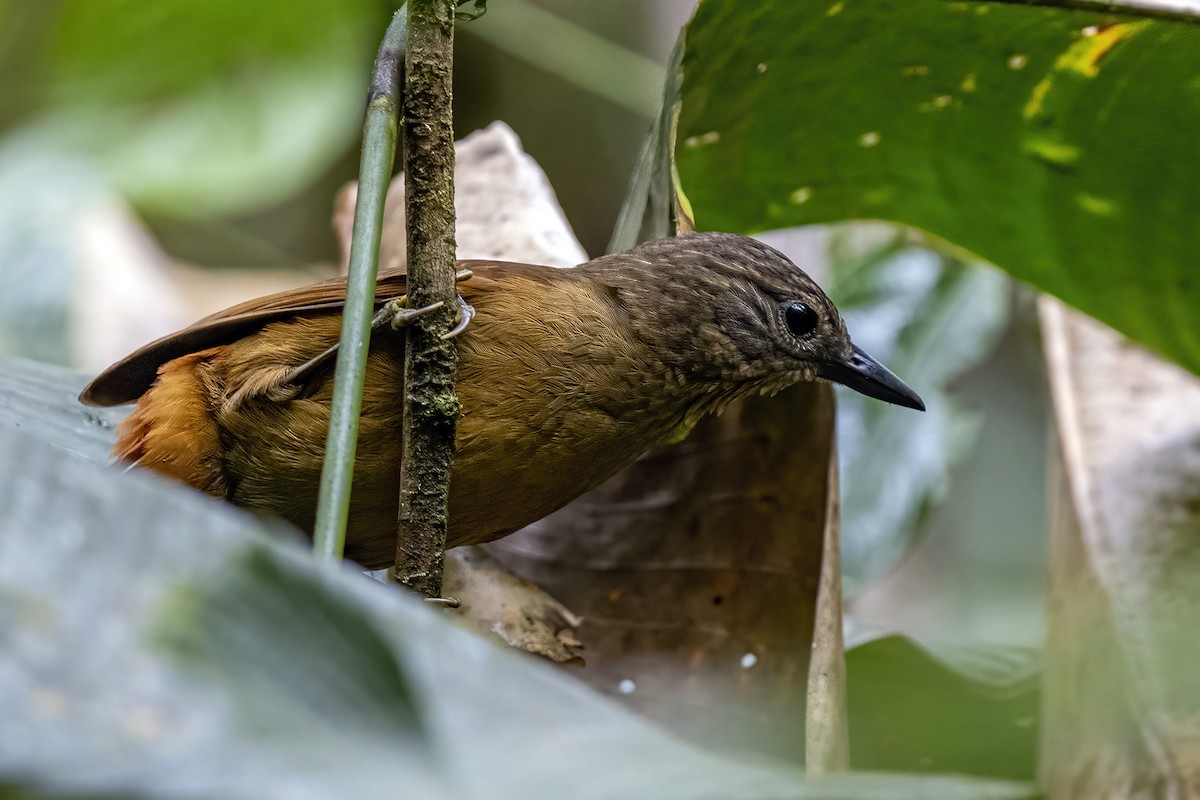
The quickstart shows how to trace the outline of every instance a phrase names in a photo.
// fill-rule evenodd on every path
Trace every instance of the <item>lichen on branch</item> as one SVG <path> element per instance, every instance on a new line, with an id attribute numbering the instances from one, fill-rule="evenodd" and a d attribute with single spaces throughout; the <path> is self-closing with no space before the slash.
<path id="1" fill-rule="evenodd" d="M 442 337 L 456 322 L 454 185 L 454 150 L 452 120 L 453 33 L 456 3 L 452 0 L 409 0 L 404 103 L 404 161 L 405 169 L 409 305 L 416 308 L 443 301 L 443 309 L 408 328 L 406 344 L 403 453 L 394 579 L 429 598 L 440 595 L 448 515 L 449 480 L 459 405 L 454 393 L 455 345 Z"/>

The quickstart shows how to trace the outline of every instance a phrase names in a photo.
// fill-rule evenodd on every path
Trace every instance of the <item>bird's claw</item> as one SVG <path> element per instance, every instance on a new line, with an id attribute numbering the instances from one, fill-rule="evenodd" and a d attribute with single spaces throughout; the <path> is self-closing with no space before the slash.
<path id="1" fill-rule="evenodd" d="M 418 319 L 443 307 L 445 303 L 441 301 L 416 309 L 407 308 L 408 295 L 403 295 L 388 302 L 378 311 L 372 321 L 372 329 L 376 330 L 387 323 L 394 331 L 408 326 Z M 446 340 L 456 337 L 466 329 L 475 314 L 475 309 L 459 295 L 456 299 L 457 303 L 456 326 L 440 338 Z M 456 272 L 455 277 L 456 281 L 466 280 L 474 276 L 470 269 L 463 269 Z"/>
<path id="2" fill-rule="evenodd" d="M 372 321 L 372 329 L 376 330 L 386 324 L 394 330 L 399 330 L 408 326 L 418 319 L 443 307 L 445 302 L 441 301 L 416 309 L 407 309 L 407 294 L 388 302 L 378 311 Z"/>
<path id="3" fill-rule="evenodd" d="M 457 321 L 455 327 L 440 337 L 443 340 L 448 340 L 457 336 L 466 330 L 476 313 L 474 307 L 469 304 L 463 299 L 461 295 L 457 295 Z"/>
<path id="4" fill-rule="evenodd" d="M 447 608 L 458 608 L 461 606 L 461 602 L 458 598 L 450 597 L 433 597 L 431 598 L 424 598 L 425 602 Z"/>

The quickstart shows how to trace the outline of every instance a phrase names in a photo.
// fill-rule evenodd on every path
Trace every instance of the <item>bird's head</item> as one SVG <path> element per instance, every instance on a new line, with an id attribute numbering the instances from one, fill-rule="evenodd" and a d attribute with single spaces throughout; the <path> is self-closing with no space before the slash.
<path id="1" fill-rule="evenodd" d="M 663 367 L 683 382 L 722 385 L 738 396 L 748 391 L 775 391 L 800 381 L 824 379 L 840 383 L 870 397 L 924 411 L 922 399 L 885 367 L 854 345 L 835 306 L 815 282 L 779 251 L 749 237 L 725 233 L 695 233 L 655 241 L 591 262 L 588 270 L 614 290 L 639 338 L 656 342 L 655 350 L 662 352 Z"/>

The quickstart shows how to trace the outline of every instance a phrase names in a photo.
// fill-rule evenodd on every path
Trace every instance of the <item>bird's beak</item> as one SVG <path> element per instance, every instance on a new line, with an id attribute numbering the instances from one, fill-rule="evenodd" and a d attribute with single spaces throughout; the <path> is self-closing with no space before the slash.
<path id="1" fill-rule="evenodd" d="M 818 366 L 818 376 L 846 386 L 867 396 L 904 407 L 925 411 L 925 405 L 919 396 L 888 369 L 854 345 L 849 361 L 825 362 Z"/>

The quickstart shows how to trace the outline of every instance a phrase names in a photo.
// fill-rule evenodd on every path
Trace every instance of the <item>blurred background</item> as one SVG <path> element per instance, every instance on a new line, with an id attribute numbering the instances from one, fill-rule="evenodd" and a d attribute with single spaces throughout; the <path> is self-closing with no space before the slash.
<path id="1" fill-rule="evenodd" d="M 356 177 L 362 103 L 371 59 L 394 4 L 372 0 L 183 0 L 153 4 L 128 0 L 12 0 L 0 3 L 0 71 L 7 79 L 0 101 L 0 351 L 96 369 L 145 341 L 231 302 L 332 271 L 338 253 L 329 220 L 336 191 Z M 947 276 L 966 268 L 988 300 L 946 375 L 944 414 L 929 422 L 902 417 L 873 418 L 855 398 L 842 396 L 843 488 L 870 498 L 848 506 L 846 553 L 851 614 L 858 622 L 933 640 L 1039 646 L 1043 635 L 1047 400 L 1031 293 L 997 274 L 893 231 L 843 228 L 769 236 L 803 267 L 841 286 L 851 332 L 903 376 L 905 360 L 939 358 L 928 346 L 887 356 L 896 339 L 910 340 L 947 319 L 936 309 L 956 304 Z M 694 4 L 689 0 L 539 0 L 494 0 L 491 13 L 458 28 L 455 115 L 459 137 L 503 119 L 544 169 L 584 250 L 596 256 L 607 246 L 640 145 L 660 100 L 663 65 Z M 871 425 L 887 427 L 905 446 L 882 453 L 888 459 L 918 458 L 922 482 L 895 499 L 860 474 L 876 455 Z M 907 300 L 885 308 L 839 276 L 863 274 L 868 271 Z"/>

